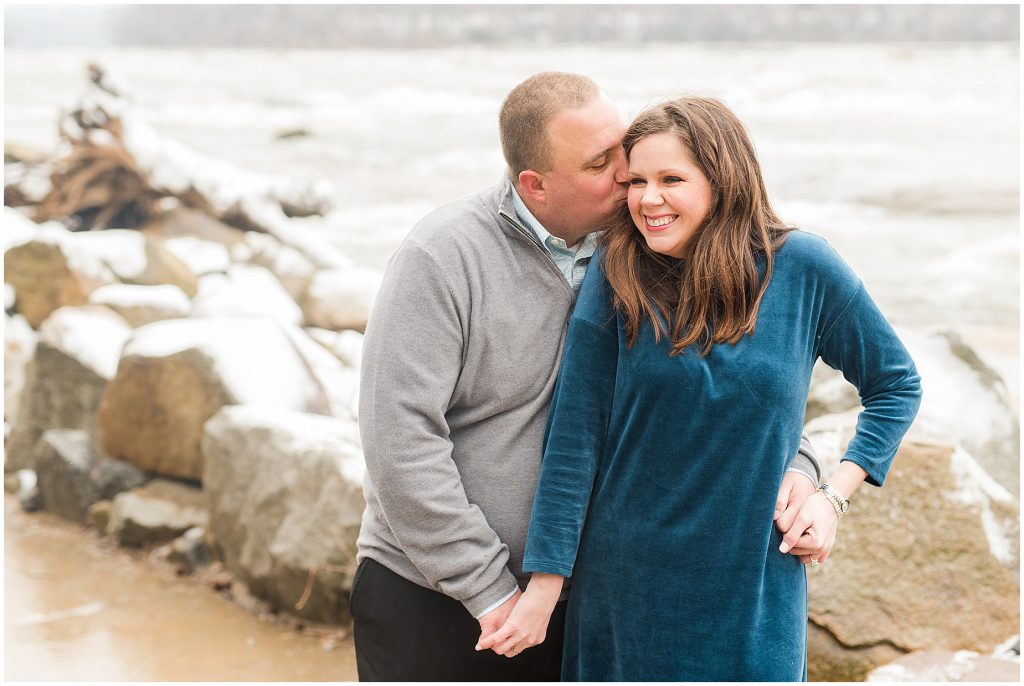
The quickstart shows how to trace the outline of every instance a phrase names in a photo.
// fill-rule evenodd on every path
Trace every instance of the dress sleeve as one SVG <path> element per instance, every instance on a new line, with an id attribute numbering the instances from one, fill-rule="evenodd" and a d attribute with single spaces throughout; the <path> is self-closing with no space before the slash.
<path id="1" fill-rule="evenodd" d="M 599 268 L 592 268 L 585 279 L 569 329 L 548 420 L 543 459 L 528 533 L 523 570 L 571 576 L 596 474 L 605 447 L 615 386 L 618 351 L 618 343 L 610 301 L 610 289 Z"/>
<path id="2" fill-rule="evenodd" d="M 841 286 L 837 291 L 845 293 L 839 302 L 833 302 L 836 313 L 818 338 L 818 354 L 829 366 L 842 372 L 845 378 L 857 388 L 864 408 L 858 417 L 855 434 L 841 460 L 848 460 L 863 468 L 868 474 L 867 481 L 876 486 L 882 485 L 901 442 L 916 416 L 921 400 L 921 383 L 915 364 L 890 324 L 849 267 L 836 255 L 836 264 L 830 266 L 830 277 Z M 844 295 L 852 290 L 852 296 Z"/>

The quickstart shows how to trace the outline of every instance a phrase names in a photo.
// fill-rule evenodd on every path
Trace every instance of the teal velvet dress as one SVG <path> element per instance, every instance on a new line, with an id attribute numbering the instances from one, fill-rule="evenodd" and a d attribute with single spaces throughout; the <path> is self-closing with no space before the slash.
<path id="1" fill-rule="evenodd" d="M 781 536 L 773 525 L 774 502 L 787 465 L 798 450 L 812 367 L 819 357 L 858 387 L 865 408 L 845 457 L 868 472 L 868 482 L 880 487 L 921 400 L 919 378 L 909 355 L 854 273 L 822 238 L 794 230 L 776 254 L 774 273 L 760 307 L 755 332 L 734 344 L 718 344 L 703 358 L 695 347 L 671 358 L 665 337 L 656 344 L 648 321 L 633 349 L 627 348 L 621 317 L 613 311 L 610 287 L 600 267 L 589 270 L 570 324 L 546 436 L 544 457 L 527 540 L 524 570 L 572 576 L 565 636 L 562 680 L 805 681 L 807 600 L 805 568 L 797 557 L 779 552 Z"/>

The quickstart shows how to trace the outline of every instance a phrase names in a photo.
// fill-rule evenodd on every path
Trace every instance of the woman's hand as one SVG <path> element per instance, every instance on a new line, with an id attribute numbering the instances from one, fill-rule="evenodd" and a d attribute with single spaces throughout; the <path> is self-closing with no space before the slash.
<path id="1" fill-rule="evenodd" d="M 798 511 L 795 521 L 783 538 L 780 548 L 781 552 L 799 556 L 804 564 L 811 562 L 824 562 L 830 554 L 836 540 L 838 516 L 834 507 L 823 493 L 817 491 L 804 500 Z"/>
<path id="2" fill-rule="evenodd" d="M 538 645 L 544 641 L 550 617 L 557 603 L 563 585 L 564 577 L 552 574 L 534 573 L 525 591 L 515 606 L 504 625 L 488 636 L 482 638 L 475 648 L 479 650 L 492 649 L 495 653 L 509 657 L 514 657 L 529 648 Z"/>

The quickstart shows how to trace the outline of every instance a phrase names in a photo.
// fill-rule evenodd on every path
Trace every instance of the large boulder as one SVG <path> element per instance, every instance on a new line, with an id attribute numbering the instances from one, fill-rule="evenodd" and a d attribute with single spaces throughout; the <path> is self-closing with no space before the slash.
<path id="1" fill-rule="evenodd" d="M 114 537 L 121 546 L 140 547 L 163 543 L 174 540 L 194 527 L 206 527 L 207 515 L 202 491 L 195 486 L 162 479 L 155 479 L 139 488 L 118 494 L 113 500 L 106 532 Z"/>
<path id="2" fill-rule="evenodd" d="M 864 485 L 855 493 L 849 514 L 840 523 L 837 543 L 827 564 L 809 576 L 809 679 L 814 680 L 862 680 L 871 669 L 912 651 L 935 649 L 989 651 L 1019 628 L 1019 508 L 1017 500 L 960 447 L 915 441 L 922 434 L 913 432 L 903 443 L 882 489 Z M 806 429 L 819 453 L 824 474 L 831 474 L 853 433 L 856 412 L 817 418 Z"/>
<path id="3" fill-rule="evenodd" d="M 921 407 L 914 428 L 930 441 L 963 445 L 1002 486 L 1018 497 L 1020 492 L 1019 419 L 1006 385 L 998 373 L 985 363 L 954 331 L 928 333 L 902 328 L 897 332 L 913 357 L 922 379 L 923 395 Z M 819 362 L 814 371 L 807 409 L 806 422 L 822 415 L 842 412 L 860 407 L 856 390 L 837 372 Z"/>
<path id="4" fill-rule="evenodd" d="M 301 302 L 305 316 L 305 325 L 335 330 L 350 329 L 365 330 L 374 299 L 381 285 L 382 275 L 378 270 L 363 266 L 353 266 L 345 269 L 334 269 L 318 271 L 313 277 Z"/>
<path id="5" fill-rule="evenodd" d="M 89 303 L 107 307 L 122 316 L 132 327 L 136 327 L 162 320 L 188 317 L 191 309 L 191 302 L 186 294 L 179 287 L 172 285 L 152 285 L 112 284 L 96 289 L 89 297 Z"/>
<path id="6" fill-rule="evenodd" d="M 226 274 L 209 274 L 201 278 L 199 292 L 194 300 L 192 313 L 194 317 L 269 316 L 287 324 L 299 325 L 302 320 L 302 311 L 270 271 L 262 267 L 247 265 L 233 265 Z"/>
<path id="7" fill-rule="evenodd" d="M 362 484 L 365 467 L 358 441 L 358 429 L 355 422 L 249 406 L 225 407 L 206 424 L 202 446 L 205 462 L 203 480 L 210 518 L 210 531 L 226 567 L 249 586 L 253 593 L 281 609 L 313 620 L 338 624 L 348 620 L 346 600 L 356 566 L 356 540 L 364 507 Z M 300 609 L 295 607 L 303 597 L 313 569 L 313 582 L 306 601 Z"/>
<path id="8" fill-rule="evenodd" d="M 17 244 L 6 250 L 4 256 L 5 282 L 12 284 L 17 292 L 17 311 L 22 314 L 33 328 L 38 328 L 51 313 L 61 307 L 85 304 L 91 292 L 101 286 L 118 281 L 109 267 L 94 254 L 77 249 L 69 231 L 51 226 L 39 226 L 31 239 Z"/>
<path id="9" fill-rule="evenodd" d="M 53 313 L 41 326 L 34 355 L 26 370 L 24 387 L 18 402 L 19 411 L 7 442 L 5 470 L 32 468 L 32 452 L 43 431 L 54 428 L 68 428 L 81 429 L 94 436 L 96 432 L 96 414 L 107 383 L 114 377 L 122 349 L 132 330 L 120 316 L 102 306 L 63 307 Z"/>
<path id="10" fill-rule="evenodd" d="M 127 460 L 146 470 L 177 477 L 199 480 L 203 472 L 200 444 L 203 424 L 224 405 L 252 403 L 317 414 L 330 414 L 336 411 L 330 395 L 314 374 L 310 364 L 292 343 L 296 336 L 288 327 L 270 318 L 174 319 L 138 328 L 125 348 L 117 373 L 104 394 L 98 415 L 103 448 L 112 457 Z"/>
<path id="11" fill-rule="evenodd" d="M 65 429 L 54 429 L 44 432 L 36 446 L 34 460 L 38 486 L 44 508 L 64 518 L 81 523 L 89 522 L 89 508 L 100 500 L 109 499 L 124 491 L 141 486 L 145 481 L 145 475 L 129 464 L 102 457 L 95 449 L 93 437 L 84 431 Z"/>

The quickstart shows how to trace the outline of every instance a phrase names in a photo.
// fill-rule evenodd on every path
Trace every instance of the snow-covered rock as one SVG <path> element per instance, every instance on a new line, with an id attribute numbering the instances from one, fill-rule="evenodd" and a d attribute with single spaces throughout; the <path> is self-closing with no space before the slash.
<path id="1" fill-rule="evenodd" d="M 987 653 L 1019 628 L 1019 505 L 1010 493 L 993 480 L 966 451 L 957 446 L 905 440 L 881 489 L 864 484 L 851 499 L 850 513 L 841 520 L 833 553 L 817 573 L 809 574 L 809 680 L 861 680 L 875 666 L 892 661 L 902 652 L 935 649 L 968 649 Z M 854 431 L 855 411 L 844 415 L 819 417 L 806 428 L 823 461 L 823 472 L 828 475 Z"/>
<path id="2" fill-rule="evenodd" d="M 53 311 L 61 307 L 84 304 L 93 290 L 103 285 L 118 281 L 107 265 L 95 255 L 78 249 L 71 233 L 62 228 L 40 225 L 30 239 L 7 248 L 4 255 L 5 281 L 13 285 L 17 293 L 17 311 L 22 314 L 33 328 L 38 328 Z"/>
<path id="3" fill-rule="evenodd" d="M 377 270 L 363 266 L 354 266 L 348 269 L 336 269 L 319 271 L 313 276 L 302 302 L 306 325 L 336 330 L 349 329 L 364 330 L 375 298 L 381 284 L 382 274 Z"/>
<path id="4" fill-rule="evenodd" d="M 37 335 L 22 315 L 5 316 L 4 336 L 5 340 L 4 371 L 4 420 L 10 422 L 16 421 L 18 405 L 25 381 L 27 365 L 35 353 Z"/>
<path id="5" fill-rule="evenodd" d="M 154 479 L 141 487 L 118 494 L 113 500 L 106 532 L 114 537 L 123 546 L 138 547 L 161 543 L 173 540 L 195 527 L 206 527 L 207 516 L 203 494 L 199 488 L 163 479 Z"/>
<path id="6" fill-rule="evenodd" d="M 246 243 L 253 249 L 248 261 L 266 268 L 276 276 L 292 299 L 299 300 L 307 288 L 316 268 L 311 260 L 294 247 L 282 244 L 272 235 L 250 232 L 246 236 Z"/>
<path id="7" fill-rule="evenodd" d="M 319 622 L 344 623 L 346 602 L 355 568 L 355 544 L 364 507 L 362 484 L 365 467 L 358 441 L 358 428 L 354 422 L 258 407 L 237 406 L 224 408 L 206 424 L 202 445 L 205 465 L 203 480 L 210 516 L 210 531 L 227 568 L 246 583 L 253 593 L 281 609 Z M 300 611 L 295 608 L 305 589 L 310 570 L 317 569 L 309 598 Z"/>
<path id="8" fill-rule="evenodd" d="M 180 236 L 166 239 L 164 243 L 165 248 L 173 254 L 187 266 L 191 272 L 198 277 L 211 273 L 226 273 L 231 265 L 231 258 L 228 248 L 222 244 L 192 236 Z"/>
<path id="9" fill-rule="evenodd" d="M 363 347 L 363 340 L 364 336 L 361 332 L 353 330 L 346 330 L 340 332 L 333 348 L 334 353 L 349 367 L 359 370 L 361 366 Z"/>
<path id="10" fill-rule="evenodd" d="M 175 285 L 191 296 L 196 293 L 197 279 L 185 264 L 164 246 L 161 239 L 131 229 L 114 229 L 110 230 L 70 233 L 69 242 L 77 251 L 90 254 L 102 260 L 122 282 L 141 285 L 155 285 L 168 284 Z"/>
<path id="11" fill-rule="evenodd" d="M 53 221 L 45 224 L 37 224 L 30 219 L 21 212 L 11 207 L 3 206 L 3 229 L 0 233 L 0 242 L 5 252 L 12 247 L 26 242 L 34 238 L 41 226 L 48 226 L 52 229 L 67 231 Z"/>
<path id="12" fill-rule="evenodd" d="M 186 294 L 178 287 L 170 284 L 149 286 L 126 284 L 112 284 L 93 291 L 89 298 L 89 303 L 107 307 L 121 315 L 133 328 L 161 320 L 188 317 L 191 309 L 191 302 Z"/>
<path id="13" fill-rule="evenodd" d="M 296 327 L 281 327 L 305 362 L 327 395 L 330 403 L 329 415 L 358 419 L 358 404 L 360 377 L 359 370 L 347 367 L 337 358 L 307 335 L 303 329 Z"/>
<path id="14" fill-rule="evenodd" d="M 208 274 L 200 279 L 200 289 L 193 302 L 192 317 L 255 316 L 270 316 L 282 322 L 298 325 L 302 322 L 302 311 L 271 272 L 263 267 L 236 264 L 232 266 L 226 274 Z"/>
<path id="15" fill-rule="evenodd" d="M 224 405 L 250 403 L 318 414 L 330 414 L 334 409 L 331 395 L 311 371 L 319 365 L 311 365 L 295 347 L 295 336 L 285 332 L 285 325 L 267 317 L 169 320 L 138 328 L 126 346 L 116 375 L 106 392 L 98 415 L 106 454 L 161 474 L 196 479 L 202 475 L 202 458 L 199 447 L 203 424 Z"/>
<path id="16" fill-rule="evenodd" d="M 949 331 L 930 333 L 901 328 L 897 331 L 914 360 L 922 380 L 923 398 L 914 426 L 915 434 L 919 439 L 961 445 L 978 460 L 988 473 L 1013 494 L 1019 497 L 1019 420 L 1005 383 L 956 333 Z M 820 363 L 815 368 L 806 416 L 808 421 L 816 417 L 860 407 L 856 391 L 840 374 Z"/>
<path id="17" fill-rule="evenodd" d="M 114 376 L 122 349 L 131 332 L 129 325 L 118 315 L 102 306 L 64 307 L 54 312 L 41 326 L 35 352 L 26 370 L 25 384 L 18 402 L 18 414 L 7 443 L 5 470 L 31 468 L 32 454 L 36 442 L 45 430 L 59 428 L 81 429 L 94 436 L 96 431 L 96 412 L 107 383 Z"/>

